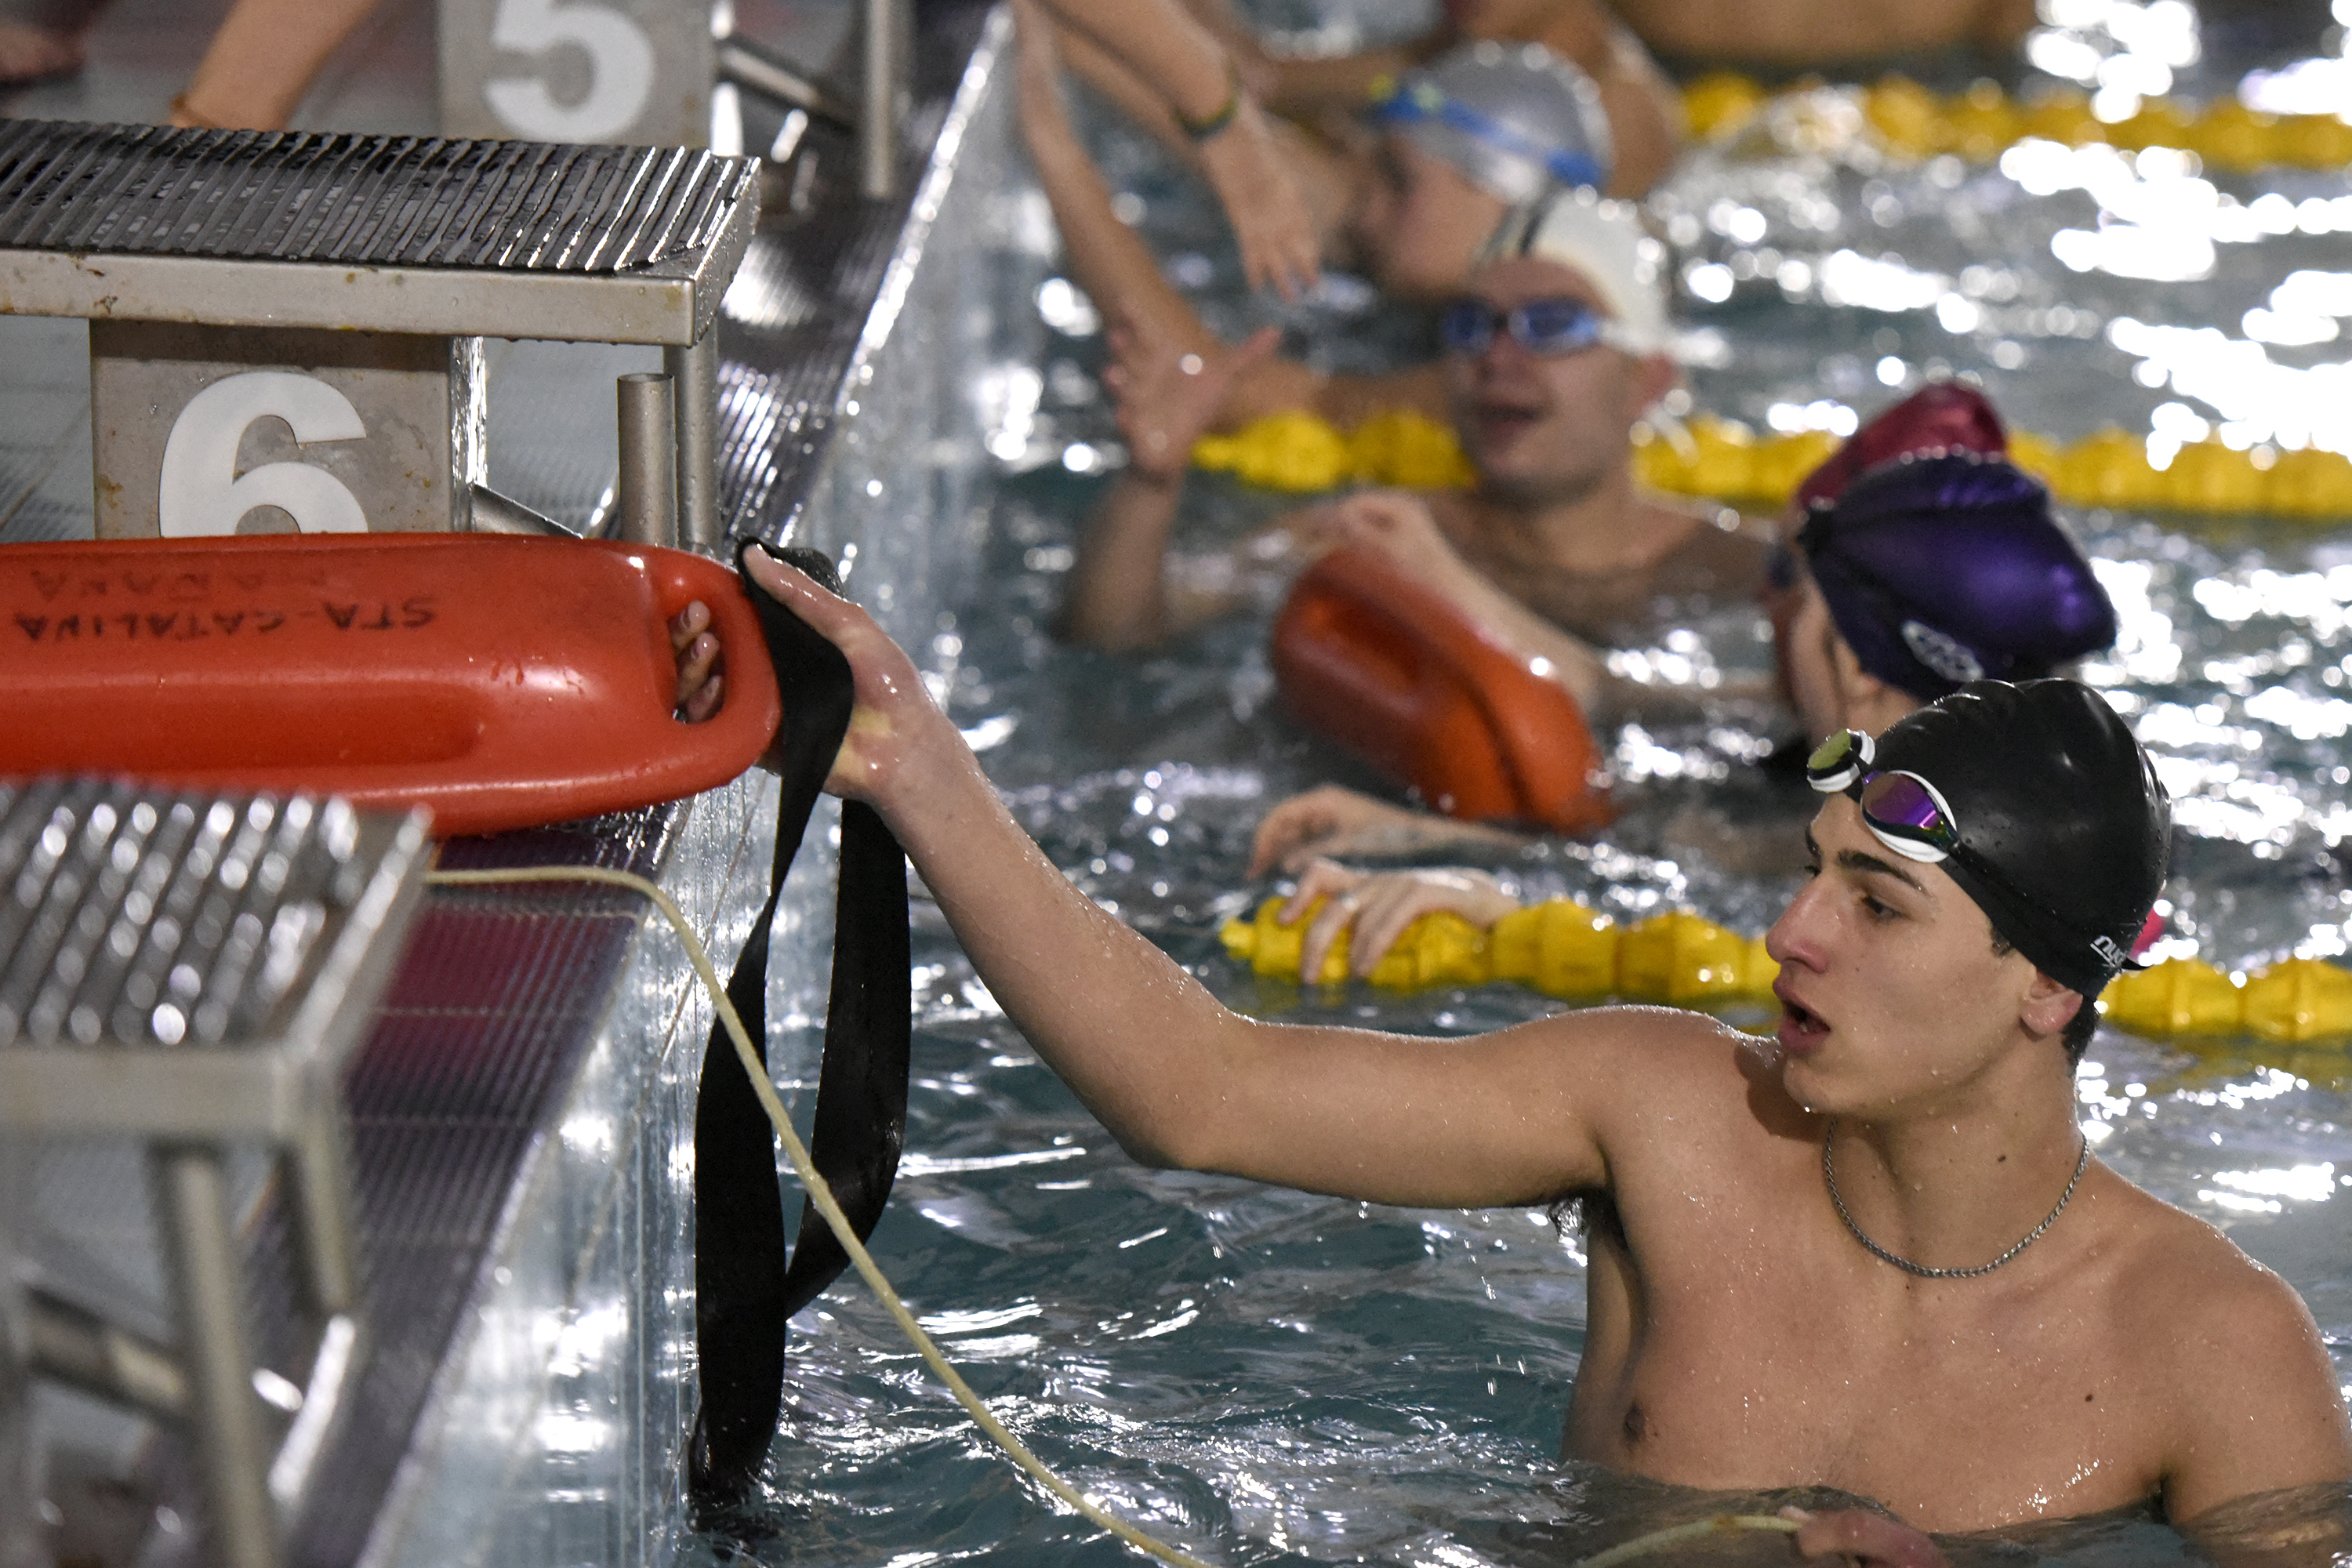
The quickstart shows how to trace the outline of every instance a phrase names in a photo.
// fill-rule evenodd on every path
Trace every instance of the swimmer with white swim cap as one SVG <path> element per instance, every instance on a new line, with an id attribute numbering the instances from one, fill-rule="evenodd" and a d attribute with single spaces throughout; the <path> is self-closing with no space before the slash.
<path id="1" fill-rule="evenodd" d="M 1065 633 L 1077 640 L 1111 648 L 1146 647 L 1251 601 L 1320 550 L 1346 544 L 1373 549 L 1442 594 L 1486 637 L 1560 681 L 1596 726 L 1613 723 L 1629 688 L 1609 679 L 1595 647 L 1650 635 L 1663 618 L 1755 597 L 1764 585 L 1771 531 L 1727 509 L 1652 497 L 1634 484 L 1632 431 L 1676 381 L 1655 247 L 1630 206 L 1580 191 L 1558 191 L 1506 220 L 1467 286 L 1439 312 L 1445 410 L 1477 480 L 1469 489 L 1368 492 L 1287 515 L 1236 549 L 1213 557 L 1171 558 L 1168 546 L 1191 444 L 1211 419 L 1220 375 L 1121 344 L 1107 381 L 1116 395 L 1132 457 L 1089 522 L 1067 590 Z"/>
<path id="2" fill-rule="evenodd" d="M 1894 726 L 1869 752 L 1850 741 L 1818 755 L 1813 872 L 1768 935 L 1782 1011 L 1776 1039 L 1757 1041 L 1704 1016 L 1655 1007 L 1572 1010 L 1488 1035 L 1444 1039 L 1245 1018 L 1065 879 L 1020 828 L 912 664 L 864 614 L 753 551 L 751 578 L 845 651 L 860 700 L 828 786 L 881 812 L 1010 1020 L 1129 1152 L 1150 1166 L 1203 1170 L 1401 1207 L 1486 1208 L 1581 1202 L 1587 1217 L 1585 1333 L 1562 1446 L 1566 1457 L 1708 1491 L 1832 1487 L 1887 1509 L 1809 1515 L 1795 1540 L 1801 1555 L 1916 1568 L 1946 1562 L 1926 1532 L 1980 1532 L 2130 1508 L 2157 1508 L 2202 1551 L 2285 1551 L 2260 1561 L 2326 1562 L 2347 1549 L 2341 1509 L 2352 1444 L 2331 1355 L 2295 1291 L 2210 1226 L 2134 1187 L 2085 1146 L 2072 1070 L 2086 1013 L 2164 879 L 2168 808 L 2128 727 L 2097 693 L 2069 681 L 1972 685 Z M 2268 1540 L 2248 1499 L 2291 1490 L 2316 1505 Z"/>

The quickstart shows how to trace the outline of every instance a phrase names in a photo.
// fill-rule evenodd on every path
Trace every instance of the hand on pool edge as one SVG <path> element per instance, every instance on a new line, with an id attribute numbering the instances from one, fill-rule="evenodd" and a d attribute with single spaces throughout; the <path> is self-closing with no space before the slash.
<path id="1" fill-rule="evenodd" d="M 1349 940 L 1348 968 L 1355 977 L 1367 978 L 1413 922 L 1429 912 L 1451 911 L 1485 929 L 1522 906 L 1490 874 L 1462 868 L 1421 868 L 1374 873 L 1356 870 L 1328 859 L 1317 859 L 1300 874 L 1296 890 L 1276 916 L 1285 926 L 1314 914 L 1301 944 L 1301 981 L 1322 975 L 1331 946 L 1346 932 Z"/>
<path id="2" fill-rule="evenodd" d="M 1792 1506 L 1781 1509 L 1780 1515 L 1802 1526 L 1790 1539 L 1797 1558 L 1805 1563 L 1833 1563 L 1861 1568 L 1949 1568 L 1949 1560 L 1928 1536 L 1895 1520 L 1865 1510 L 1843 1510 L 1812 1514 Z"/>

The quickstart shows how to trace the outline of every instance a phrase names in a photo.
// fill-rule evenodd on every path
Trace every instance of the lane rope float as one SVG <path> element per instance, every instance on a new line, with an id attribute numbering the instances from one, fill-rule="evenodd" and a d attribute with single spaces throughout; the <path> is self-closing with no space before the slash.
<path id="1" fill-rule="evenodd" d="M 738 1011 L 683 911 L 660 886 L 635 873 L 600 867 L 544 867 L 507 869 L 431 872 L 425 879 L 432 885 L 462 886 L 591 881 L 630 889 L 652 900 L 678 937 L 712 1002 L 717 1017 L 814 1210 L 922 1359 L 981 1428 L 1013 1462 L 1074 1510 L 1143 1552 L 1178 1568 L 1211 1568 L 1208 1564 L 1127 1522 L 1056 1475 L 994 1416 L 910 1311 L 865 1246 L 850 1218 L 795 1130 Z"/>
<path id="2" fill-rule="evenodd" d="M 2147 97 L 2126 119 L 2101 121 L 2087 93 L 2069 88 L 2028 99 L 2012 98 L 1993 81 L 1980 80 L 1958 94 L 1942 95 L 1898 73 L 1867 85 L 1795 84 L 1779 92 L 1736 72 L 1716 72 L 1696 79 L 1682 89 L 1682 103 L 1695 139 L 1726 144 L 1776 108 L 1804 117 L 1812 142 L 1836 144 L 1843 133 L 1866 135 L 1892 154 L 1912 161 L 1949 153 L 1979 164 L 1995 163 L 2005 150 L 2027 139 L 2038 139 L 2074 147 L 2104 142 L 2126 151 L 2169 148 L 2189 152 L 2216 168 L 2241 174 L 2273 168 L 2335 170 L 2352 161 L 2352 121 L 2341 113 L 2275 113 L 2255 109 L 2233 95 L 2219 97 L 2202 106 L 2170 97 Z M 1833 104 L 1843 102 L 1859 110 L 1858 122 L 1842 128 Z"/>
<path id="3" fill-rule="evenodd" d="M 1570 899 L 1553 899 L 1512 911 L 1485 929 L 1447 910 L 1424 913 L 1407 926 L 1365 979 L 1375 987 L 1403 992 L 1511 981 L 1567 1002 L 1608 999 L 1688 1006 L 1779 1005 L 1770 985 L 1779 970 L 1761 936 L 1747 937 L 1686 910 L 1670 910 L 1628 925 Z M 2352 970 L 2320 958 L 2292 957 L 2247 971 L 2231 972 L 2195 958 L 2169 958 L 2117 976 L 2096 1003 L 2106 1024 L 2141 1037 L 2190 1045 L 2249 1038 L 2278 1045 L 2352 1044 Z M 1279 916 L 1288 899 L 1277 893 L 1263 900 L 1252 914 L 1229 917 L 1218 933 L 1228 956 L 1267 979 L 1300 982 L 1305 936 L 1323 900 L 1286 925 Z M 1314 984 L 1333 986 L 1349 981 L 1352 925 L 1334 939 Z"/>

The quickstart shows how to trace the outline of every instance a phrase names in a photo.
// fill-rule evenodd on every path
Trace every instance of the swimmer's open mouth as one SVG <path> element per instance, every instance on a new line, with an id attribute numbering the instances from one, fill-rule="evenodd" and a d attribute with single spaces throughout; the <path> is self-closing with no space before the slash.
<path id="1" fill-rule="evenodd" d="M 1483 401 L 1475 405 L 1471 412 L 1472 421 L 1478 435 L 1487 438 L 1507 438 L 1517 435 L 1540 422 L 1545 412 L 1539 405 Z"/>
<path id="2" fill-rule="evenodd" d="M 1784 1046 L 1802 1047 L 1818 1042 L 1829 1033 L 1830 1027 L 1826 1021 L 1788 995 L 1776 984 L 1774 988 L 1782 1008 L 1782 1016 L 1777 1035 Z"/>

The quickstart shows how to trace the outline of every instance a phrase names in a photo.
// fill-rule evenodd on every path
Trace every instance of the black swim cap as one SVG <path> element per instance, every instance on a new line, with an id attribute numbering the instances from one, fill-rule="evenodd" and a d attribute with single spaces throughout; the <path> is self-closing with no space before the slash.
<path id="1" fill-rule="evenodd" d="M 2053 679 L 2015 684 L 1977 681 L 1907 716 L 1878 738 L 1873 769 L 1916 773 L 1944 795 L 1966 847 L 1997 869 L 2011 887 L 1974 873 L 1956 856 L 1939 864 L 1985 912 L 1995 931 L 2045 973 L 2090 1000 L 2128 963 L 2132 946 L 2165 882 L 2170 838 L 2169 802 L 2149 760 L 2121 717 L 2094 690 L 2075 681 Z"/>

